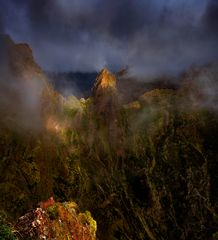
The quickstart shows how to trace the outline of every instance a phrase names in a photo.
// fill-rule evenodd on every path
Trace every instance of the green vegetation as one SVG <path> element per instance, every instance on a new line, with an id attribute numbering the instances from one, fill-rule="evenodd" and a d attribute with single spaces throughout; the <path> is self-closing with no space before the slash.
<path id="1" fill-rule="evenodd" d="M 50 233 L 62 239 L 72 237 L 71 230 L 79 240 L 78 232 L 85 228 L 88 232 L 87 239 L 95 239 L 95 235 L 102 240 L 113 240 L 117 239 L 130 240 L 143 240 L 147 239 L 156 240 L 193 239 L 197 240 L 210 239 L 216 239 L 218 228 L 217 216 L 218 212 L 218 177 L 217 173 L 218 165 L 218 151 L 217 147 L 218 135 L 218 119 L 217 112 L 212 109 L 203 107 L 192 100 L 194 93 L 190 96 L 188 89 L 171 90 L 165 89 L 156 89 L 146 93 L 133 102 L 122 106 L 119 102 L 119 96 L 116 86 L 115 77 L 108 72 L 102 71 L 93 90 L 93 96 L 86 100 L 79 100 L 72 96 L 64 101 L 57 112 L 47 113 L 43 130 L 39 133 L 18 132 L 13 129 L 2 129 L 0 140 L 0 193 L 0 208 L 8 213 L 10 221 L 14 221 L 30 209 L 36 207 L 37 203 L 53 196 L 59 202 L 69 202 L 64 204 L 50 204 L 46 210 L 45 220 L 49 222 L 50 229 L 56 229 Z M 76 201 L 84 213 L 77 213 Z M 7 234 L 10 228 L 4 227 L 1 234 Z M 64 221 L 62 226 L 58 220 Z"/>
<path id="2" fill-rule="evenodd" d="M 53 204 L 55 205 L 53 205 L 49 207 L 48 206 L 47 212 L 49 216 L 50 219 L 54 220 L 58 218 L 59 214 L 58 213 L 58 209 L 57 205 Z"/>
<path id="3" fill-rule="evenodd" d="M 7 225 L 5 219 L 4 215 L 0 214 L 0 240 L 17 240 L 17 239 L 13 233 L 11 227 Z"/>

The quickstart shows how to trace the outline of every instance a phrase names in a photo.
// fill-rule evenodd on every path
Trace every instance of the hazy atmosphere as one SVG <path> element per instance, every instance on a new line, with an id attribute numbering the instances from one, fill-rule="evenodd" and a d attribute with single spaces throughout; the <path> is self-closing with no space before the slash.
<path id="1" fill-rule="evenodd" d="M 17 42 L 28 42 L 32 48 L 37 62 L 47 71 L 74 71 L 91 72 L 98 71 L 104 67 L 108 67 L 112 70 L 116 71 L 128 65 L 133 74 L 152 76 L 162 74 L 178 73 L 193 64 L 203 64 L 218 58 L 218 35 L 217 31 L 218 19 L 218 2 L 214 0 L 134 0 L 88 0 L 36 0 L 0 0 L 0 22 L 1 30 L 9 34 Z"/>
<path id="2" fill-rule="evenodd" d="M 0 0 L 0 240 L 218 240 L 218 0 Z"/>

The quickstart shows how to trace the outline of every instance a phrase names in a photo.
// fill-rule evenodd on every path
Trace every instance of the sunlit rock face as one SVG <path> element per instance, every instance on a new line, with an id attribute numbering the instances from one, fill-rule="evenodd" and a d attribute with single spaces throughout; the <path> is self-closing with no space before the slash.
<path id="1" fill-rule="evenodd" d="M 99 93 L 99 91 L 105 90 L 110 88 L 112 89 L 116 89 L 116 78 L 113 74 L 109 72 L 109 70 L 105 68 L 105 69 L 102 70 L 99 74 L 97 78 L 93 89 L 94 95 Z"/>
<path id="2" fill-rule="evenodd" d="M 106 69 L 103 69 L 98 76 L 94 85 L 93 90 L 93 97 L 95 108 L 97 112 L 102 114 L 111 115 L 114 110 L 115 105 L 117 105 L 118 100 L 116 84 L 116 77 Z"/>
<path id="3" fill-rule="evenodd" d="M 119 125 L 120 115 L 120 109 L 121 105 L 120 105 L 118 92 L 117 87 L 116 77 L 107 69 L 103 69 L 99 74 L 94 85 L 92 99 L 93 97 L 93 108 L 92 112 L 93 112 L 95 116 L 101 124 L 102 128 L 104 128 L 106 140 L 107 138 L 110 143 L 110 146 L 115 149 L 118 147 L 121 135 L 120 129 L 118 125 Z"/>

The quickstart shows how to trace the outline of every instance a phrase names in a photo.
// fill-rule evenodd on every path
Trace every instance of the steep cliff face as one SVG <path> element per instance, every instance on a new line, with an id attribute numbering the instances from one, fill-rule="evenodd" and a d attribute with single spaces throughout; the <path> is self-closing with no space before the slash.
<path id="1" fill-rule="evenodd" d="M 93 90 L 93 100 L 95 107 L 95 111 L 99 114 L 101 114 L 106 120 L 108 117 L 108 122 L 111 122 L 110 119 L 115 118 L 117 105 L 118 105 L 118 94 L 116 86 L 116 79 L 114 75 L 110 73 L 107 69 L 103 69 L 98 76 L 94 85 Z"/>
<path id="2" fill-rule="evenodd" d="M 34 61 L 30 47 L 26 44 L 16 44 L 7 36 L 1 34 L 0 39 L 1 56 L 0 57 L 0 112 L 1 116 L 0 123 L 0 202 L 0 209 L 7 212 L 9 216 L 15 219 L 40 200 L 51 196 L 53 192 L 53 178 L 57 175 L 59 171 L 65 172 L 62 160 L 59 160 L 58 151 L 64 151 L 64 148 L 57 146 L 60 142 L 57 136 L 54 136 L 54 132 L 50 131 L 48 124 L 48 119 L 53 118 L 58 119 L 61 111 L 62 99 L 60 95 L 56 93 L 48 82 L 46 76 L 38 65 Z"/>
<path id="3" fill-rule="evenodd" d="M 100 125 L 99 131 L 102 132 L 102 138 L 106 138 L 106 141 L 110 141 L 111 147 L 115 150 L 119 144 L 119 139 L 120 141 L 121 134 L 119 126 L 120 112 L 120 106 L 118 93 L 116 85 L 116 77 L 106 69 L 103 69 L 98 76 L 94 85 L 93 90 L 93 118 L 96 118 L 97 122 L 99 122 L 99 127 Z"/>
<path id="4" fill-rule="evenodd" d="M 217 165 L 218 153 L 217 147 L 218 131 L 217 96 L 213 93 L 216 88 L 217 68 L 212 65 L 188 72 L 180 89 L 155 89 L 139 96 L 137 100 L 125 105 L 120 104 L 115 76 L 105 69 L 97 77 L 92 96 L 85 100 L 72 97 L 63 102 L 58 94 L 54 92 L 40 68 L 35 64 L 28 45 L 15 45 L 9 38 L 4 37 L 3 57 L 0 58 L 0 82 L 1 86 L 0 93 L 3 97 L 1 102 L 0 169 L 0 209 L 5 212 L 14 220 L 24 214 L 28 209 L 35 208 L 37 203 L 52 196 L 63 202 L 73 199 L 80 205 L 81 209 L 88 209 L 97 221 L 98 225 L 97 237 L 102 240 L 124 239 L 128 240 L 197 239 L 216 239 L 218 234 L 218 193 Z M 42 218 L 48 231 L 36 225 L 34 234 L 48 234 L 53 237 L 64 231 L 66 237 L 74 239 L 70 232 L 72 228 L 81 231 L 88 231 L 87 239 L 91 239 L 90 225 L 87 221 L 90 216 L 72 214 L 70 205 L 50 202 L 41 203 L 41 209 L 32 212 L 33 222 L 37 219 L 38 213 Z M 19 228 L 20 233 L 29 235 L 22 228 L 28 214 L 21 218 Z M 40 126 L 33 131 L 35 125 Z M 39 118 L 35 123 L 36 114 Z M 74 225 L 74 219 L 78 224 Z"/>
<path id="5" fill-rule="evenodd" d="M 72 154 L 71 158 L 77 160 L 75 168 L 79 164 L 80 173 L 77 172 L 77 184 L 78 188 L 75 195 L 83 207 L 91 210 L 98 223 L 98 233 L 99 239 L 212 239 L 216 236 L 217 228 L 217 195 L 215 190 L 217 186 L 216 167 L 217 152 L 216 148 L 217 142 L 218 125 L 217 112 L 208 106 L 202 105 L 200 100 L 196 107 L 196 98 L 191 98 L 203 89 L 199 87 L 188 88 L 184 87 L 178 90 L 166 89 L 156 89 L 140 96 L 137 101 L 124 106 L 113 102 L 114 91 L 118 94 L 113 85 L 105 84 L 105 79 L 101 73 L 96 85 L 93 97 L 90 101 L 83 118 L 86 123 L 86 128 L 80 128 L 76 135 L 79 152 Z M 119 144 L 112 145 L 109 127 L 111 123 L 110 112 L 115 112 L 117 123 L 115 128 L 116 138 L 120 140 Z M 199 84 L 198 79 L 190 78 L 195 82 Z M 107 100 L 102 105 L 105 95 Z M 206 74 L 212 74 L 209 69 Z M 109 121 L 98 120 L 105 118 Z M 205 77 L 199 73 L 198 77 Z M 107 106 L 112 106 L 113 110 Z"/>
<path id="6" fill-rule="evenodd" d="M 131 155 L 129 161 L 133 160 L 132 167 L 134 167 L 134 171 L 128 168 L 127 176 L 130 180 L 129 185 L 130 188 L 128 192 L 133 194 L 132 197 L 134 203 L 135 211 L 139 211 L 138 216 L 141 220 L 141 227 L 145 223 L 155 239 L 211 239 L 213 232 L 213 227 L 217 228 L 215 204 L 213 205 L 214 188 L 211 184 L 215 184 L 214 174 L 211 170 L 210 164 L 214 165 L 214 158 L 217 158 L 217 152 L 213 144 L 213 157 L 209 156 L 208 147 L 206 143 L 211 137 L 203 135 L 211 128 L 214 130 L 214 134 L 217 135 L 217 117 L 216 113 L 200 108 L 195 109 L 190 101 L 187 105 L 187 95 L 180 95 L 178 92 L 170 90 L 155 90 L 145 94 L 138 100 L 139 108 L 134 110 L 127 108 L 130 115 L 131 132 L 129 140 Z M 207 118 L 210 114 L 211 119 Z M 143 239 L 138 236 L 137 239 Z M 139 209 L 143 209 L 141 213 Z M 146 227 L 142 231 L 146 231 Z"/>

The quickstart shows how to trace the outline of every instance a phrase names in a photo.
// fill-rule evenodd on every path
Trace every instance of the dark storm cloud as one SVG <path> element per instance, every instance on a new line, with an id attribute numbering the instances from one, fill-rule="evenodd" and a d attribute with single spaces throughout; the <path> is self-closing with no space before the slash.
<path id="1" fill-rule="evenodd" d="M 3 21 L 0 15 L 0 33 L 3 33 L 4 29 L 3 25 Z"/>
<path id="2" fill-rule="evenodd" d="M 0 33 L 1 35 L 4 31 L 4 25 L 1 9 L 0 11 Z"/>
<path id="3" fill-rule="evenodd" d="M 218 1 L 216 0 L 211 0 L 207 7 L 205 15 L 205 20 L 207 31 L 208 29 L 211 34 L 217 34 L 218 36 L 218 30 L 217 32 L 218 26 Z"/>
<path id="4" fill-rule="evenodd" d="M 40 31 L 46 31 L 48 34 L 65 33 L 71 37 L 74 35 L 72 31 L 79 32 L 96 33 L 102 35 L 107 34 L 113 37 L 120 38 L 120 37 L 129 38 L 133 36 L 135 32 L 140 31 L 145 26 L 148 15 L 148 9 L 140 9 L 138 5 L 139 0 L 133 1 L 127 0 L 113 1 L 91 1 L 86 4 L 75 1 L 51 1 L 40 0 L 38 1 L 30 1 L 28 5 L 28 14 L 31 26 Z"/>
<path id="5" fill-rule="evenodd" d="M 218 37 L 216 32 L 217 22 L 217 5 L 216 0 L 192 0 L 188 1 L 182 0 L 114 0 L 20 0 L 0 0 L 4 10 L 0 10 L 3 17 L 5 30 L 17 41 L 28 41 L 33 49 L 38 62 L 47 70 L 71 70 L 94 71 L 106 66 L 116 70 L 128 64 L 134 73 L 151 76 L 156 74 L 177 73 L 192 64 L 200 64 L 216 59 L 218 55 L 217 41 Z"/>

